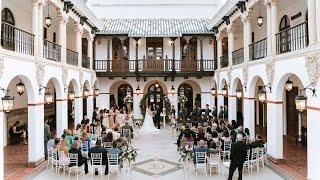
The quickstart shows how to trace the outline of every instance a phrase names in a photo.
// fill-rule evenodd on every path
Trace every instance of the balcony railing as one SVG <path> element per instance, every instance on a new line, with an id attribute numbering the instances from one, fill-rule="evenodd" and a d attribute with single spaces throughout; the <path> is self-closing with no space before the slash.
<path id="1" fill-rule="evenodd" d="M 66 59 L 67 63 L 67 64 L 74 65 L 74 66 L 78 66 L 78 53 L 74 51 L 68 49 L 66 50 L 67 54 L 66 53 L 67 61 Z"/>
<path id="2" fill-rule="evenodd" d="M 222 55 L 220 58 L 220 67 L 223 68 L 228 67 L 229 63 L 228 56 L 228 54 L 224 54 L 226 55 Z"/>
<path id="3" fill-rule="evenodd" d="M 51 42 L 47 40 L 44 40 L 43 49 L 43 54 L 44 58 L 54 61 L 61 62 L 61 46 L 55 43 Z"/>
<path id="4" fill-rule="evenodd" d="M 306 48 L 308 45 L 308 23 L 306 22 L 300 24 L 290 28 L 282 31 L 276 34 L 276 40 L 277 54 L 281 54 L 298 50 Z"/>
<path id="5" fill-rule="evenodd" d="M 244 49 L 242 48 L 237 50 L 233 52 L 232 53 L 232 59 L 233 65 L 235 65 L 242 64 L 244 61 Z"/>
<path id="6" fill-rule="evenodd" d="M 89 70 L 90 66 L 90 58 L 85 55 L 82 55 L 82 67 L 84 68 L 88 68 Z"/>
<path id="7" fill-rule="evenodd" d="M 264 58 L 267 56 L 267 38 L 266 38 L 264 39 L 263 39 L 259 41 L 249 45 L 249 60 L 251 61 Z"/>
<path id="8" fill-rule="evenodd" d="M 139 59 L 137 60 L 94 60 L 94 69 L 98 71 L 115 72 L 172 72 L 177 71 L 182 72 L 189 72 L 210 71 L 214 71 L 214 60 L 184 60 L 162 59 Z"/>
<path id="9" fill-rule="evenodd" d="M 8 50 L 13 51 L 24 54 L 33 55 L 34 55 L 34 35 L 32 34 L 17 28 L 5 22 L 1 22 L 1 45 L 3 49 L 7 49 Z"/>

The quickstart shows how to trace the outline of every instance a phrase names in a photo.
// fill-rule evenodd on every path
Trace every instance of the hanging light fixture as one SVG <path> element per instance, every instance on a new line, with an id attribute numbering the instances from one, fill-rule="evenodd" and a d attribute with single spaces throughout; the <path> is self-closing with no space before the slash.
<path id="1" fill-rule="evenodd" d="M 259 11 L 260 15 L 257 19 L 258 26 L 261 27 L 263 24 L 263 17 L 261 16 L 260 3 L 259 1 Z"/>
<path id="2" fill-rule="evenodd" d="M 139 95 L 140 94 L 140 90 L 139 85 L 136 90 L 136 94 Z"/>
<path id="3" fill-rule="evenodd" d="M 176 91 L 175 90 L 174 86 L 172 84 L 171 90 L 171 94 L 174 95 Z"/>
<path id="4" fill-rule="evenodd" d="M 291 91 L 293 87 L 293 82 L 289 80 L 289 77 L 285 84 L 285 88 L 287 91 Z"/>
<path id="5" fill-rule="evenodd" d="M 100 92 L 100 90 L 97 86 L 96 88 L 95 86 L 94 91 L 95 96 L 99 96 Z"/>
<path id="6" fill-rule="evenodd" d="M 45 23 L 48 28 L 50 27 L 52 23 L 52 19 L 49 14 L 50 8 L 49 9 L 50 4 L 48 3 L 47 7 L 48 5 L 48 15 L 45 19 Z"/>
<path id="7" fill-rule="evenodd" d="M 225 85 L 222 90 L 222 95 L 225 96 L 227 95 L 228 90 Z"/>
<path id="8" fill-rule="evenodd" d="M 214 96 L 216 95 L 216 89 L 217 88 L 213 87 L 211 89 L 211 95 Z"/>
<path id="9" fill-rule="evenodd" d="M 236 92 L 236 96 L 239 100 L 242 96 L 242 89 L 237 89 Z"/>
<path id="10" fill-rule="evenodd" d="M 22 82 L 20 78 L 20 82 L 17 84 L 16 85 L 17 92 L 19 95 L 20 97 L 23 93 L 24 95 L 25 90 L 25 86 Z"/>
<path id="11" fill-rule="evenodd" d="M 296 96 L 295 100 L 296 108 L 299 112 L 301 112 L 305 110 L 306 110 L 307 101 L 307 97 L 301 94 L 298 94 L 300 95 Z"/>
<path id="12" fill-rule="evenodd" d="M 73 101 L 75 97 L 75 91 L 69 91 L 68 95 L 69 99 L 69 100 Z"/>
<path id="13" fill-rule="evenodd" d="M 45 98 L 45 103 L 49 104 L 53 103 L 54 99 L 53 94 L 49 91 L 44 94 Z"/>
<path id="14" fill-rule="evenodd" d="M 86 86 L 83 91 L 84 98 L 87 98 L 89 95 L 90 91 Z"/>
<path id="15" fill-rule="evenodd" d="M 156 88 L 160 88 L 158 87 L 160 86 L 158 82 L 156 82 L 155 85 Z"/>
<path id="16" fill-rule="evenodd" d="M 261 103 L 262 101 L 262 103 L 266 101 L 266 92 L 264 88 L 261 88 L 263 89 L 259 90 L 258 94 L 258 98 Z"/>
<path id="17" fill-rule="evenodd" d="M 11 96 L 8 94 L 9 90 L 6 90 L 2 88 L 0 88 L 0 90 L 5 91 L 6 91 L 6 92 L 5 96 L 1 98 L 2 102 L 3 110 L 4 112 L 9 113 L 13 108 L 14 102 L 14 98 L 16 97 L 12 96 Z"/>

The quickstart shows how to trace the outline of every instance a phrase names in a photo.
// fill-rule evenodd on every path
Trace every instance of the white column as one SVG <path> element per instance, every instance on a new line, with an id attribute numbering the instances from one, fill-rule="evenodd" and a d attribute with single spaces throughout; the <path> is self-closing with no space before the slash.
<path id="1" fill-rule="evenodd" d="M 272 20 L 271 18 L 272 34 L 272 54 L 275 55 L 276 55 L 276 48 L 277 50 L 276 41 L 276 33 L 278 33 L 278 15 L 277 10 L 278 12 L 277 1 L 275 0 L 271 2 L 271 12 L 272 16 L 271 14 Z"/>
<path id="2" fill-rule="evenodd" d="M 4 142 L 4 138 L 0 138 L 0 148 L 1 146 L 0 151 L 0 177 L 4 177 L 4 144 L 5 146 Z M 1 111 L 0 114 L 0 136 L 3 137 L 5 136 L 5 132 L 3 127 L 6 126 L 3 124 L 7 121 L 5 121 L 6 116 L 4 112 Z"/>
<path id="3" fill-rule="evenodd" d="M 38 55 L 39 57 L 43 57 L 43 43 L 44 45 L 43 40 L 43 26 L 44 28 L 43 23 L 44 20 L 43 15 L 43 9 L 44 5 L 43 4 L 39 4 L 38 9 L 38 14 L 39 12 L 38 19 L 38 23 L 39 21 L 38 28 L 39 35 L 38 44 L 38 50 L 39 54 Z"/>
<path id="4" fill-rule="evenodd" d="M 33 0 L 32 3 L 32 34 L 34 34 L 34 55 L 37 56 L 38 56 L 39 52 L 38 48 L 40 47 L 38 46 L 39 40 L 39 11 L 38 6 L 39 4 L 37 0 Z"/>
<path id="5" fill-rule="evenodd" d="M 232 95 L 231 94 L 228 98 L 228 118 L 231 123 L 232 120 L 236 120 L 237 116 L 237 100 L 236 96 Z"/>
<path id="6" fill-rule="evenodd" d="M 75 106 L 74 104 L 75 114 L 75 124 L 81 123 L 81 121 L 83 118 L 83 104 L 82 97 L 77 97 L 74 99 L 75 103 L 74 101 Z"/>
<path id="7" fill-rule="evenodd" d="M 271 17 L 272 19 L 271 14 L 271 6 L 268 2 L 266 5 L 267 17 L 267 56 L 270 56 L 272 53 L 272 22 Z"/>
<path id="8" fill-rule="evenodd" d="M 63 10 L 59 10 L 58 14 L 59 14 L 58 18 L 57 18 L 59 23 L 59 27 L 58 40 L 58 44 L 61 45 L 61 61 L 66 63 L 66 53 L 67 39 L 66 34 L 67 34 L 66 30 L 66 26 L 67 20 L 68 20 L 66 16 L 68 16 L 63 12 L 59 12 Z"/>
<path id="9" fill-rule="evenodd" d="M 308 27 L 309 39 L 309 43 L 310 45 L 314 45 L 317 41 L 317 26 L 316 15 L 317 17 L 316 10 L 316 0 L 308 0 Z M 319 5 L 319 2 L 318 3 Z"/>
<path id="10" fill-rule="evenodd" d="M 94 68 L 93 67 L 93 40 L 94 40 L 92 35 L 89 35 L 88 38 L 88 56 L 90 59 L 90 69 Z"/>
<path id="11" fill-rule="evenodd" d="M 28 150 L 29 148 L 28 155 L 28 161 L 29 165 L 33 166 L 35 165 L 36 166 L 43 161 L 44 161 L 44 106 L 43 104 L 39 105 L 35 104 L 37 105 L 29 105 L 28 108 Z"/>
<path id="12" fill-rule="evenodd" d="M 91 120 L 92 119 L 93 111 L 94 111 L 93 104 L 93 96 L 91 95 L 87 97 L 87 114 L 89 119 Z"/>
<path id="13" fill-rule="evenodd" d="M 316 1 L 316 22 L 320 22 L 320 1 Z M 320 43 L 320 27 L 317 27 L 317 42 Z"/>
<path id="14" fill-rule="evenodd" d="M 213 97 L 210 92 L 201 92 L 201 107 L 203 110 L 204 108 L 205 110 L 206 104 L 210 104 L 209 105 L 211 109 L 214 103 L 214 101 Z"/>
<path id="15" fill-rule="evenodd" d="M 221 34 L 217 34 L 216 36 L 217 44 L 217 69 L 220 69 L 221 67 L 220 57 L 222 56 L 222 39 Z"/>
<path id="16" fill-rule="evenodd" d="M 283 159 L 283 123 L 282 118 L 281 118 L 283 114 L 282 109 L 282 103 L 272 103 L 277 101 L 271 99 L 267 105 L 267 111 L 265 108 L 263 112 L 267 112 L 267 143 L 268 155 L 275 159 Z"/>
<path id="17" fill-rule="evenodd" d="M 59 138 L 62 134 L 64 129 L 68 129 L 68 102 L 69 101 L 61 99 L 63 100 L 57 100 L 56 103 L 56 119 L 57 121 L 56 134 Z"/>
<path id="18" fill-rule="evenodd" d="M 253 138 L 255 135 L 255 102 L 254 98 L 244 98 L 243 101 L 243 114 L 244 124 L 244 128 L 248 128 L 250 131 L 250 135 L 251 133 Z"/>
<path id="19" fill-rule="evenodd" d="M 232 53 L 234 50 L 234 26 L 231 24 L 230 24 L 227 29 L 228 35 L 228 54 L 229 66 L 232 66 Z"/>
<path id="20" fill-rule="evenodd" d="M 75 39 L 76 50 L 78 53 L 78 67 L 82 67 L 82 36 L 83 30 L 80 24 L 76 23 L 75 24 L 75 29 L 74 29 L 76 33 L 76 41 Z"/>
<path id="21" fill-rule="evenodd" d="M 135 92 L 133 95 L 133 111 L 134 119 L 143 119 L 143 117 L 141 113 L 140 106 L 140 102 L 143 96 L 143 94 L 137 95 Z"/>
<path id="22" fill-rule="evenodd" d="M 99 96 L 96 97 L 97 107 L 99 107 L 99 109 L 110 109 L 110 94 L 108 93 L 100 93 Z"/>
<path id="23" fill-rule="evenodd" d="M 248 15 L 244 15 L 246 16 L 242 18 L 243 24 L 243 35 L 244 51 L 244 62 L 248 62 L 250 58 L 248 57 L 250 56 L 249 51 L 249 45 L 250 45 L 252 41 L 251 32 L 251 17 Z"/>

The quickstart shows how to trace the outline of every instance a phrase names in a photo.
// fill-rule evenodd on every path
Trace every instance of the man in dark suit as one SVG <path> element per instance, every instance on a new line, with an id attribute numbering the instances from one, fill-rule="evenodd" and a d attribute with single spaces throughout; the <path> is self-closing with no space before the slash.
<path id="1" fill-rule="evenodd" d="M 96 143 L 95 147 L 93 147 L 89 150 L 88 154 L 90 159 L 91 159 L 91 153 L 101 153 L 102 155 L 102 165 L 105 165 L 105 175 L 109 174 L 108 173 L 108 156 L 107 149 L 101 147 L 101 140 L 97 140 Z M 98 175 L 98 171 L 96 169 L 95 171 L 95 175 Z"/>
<path id="2" fill-rule="evenodd" d="M 47 118 L 45 121 L 44 130 L 44 143 L 45 157 L 46 161 L 48 157 L 48 155 L 47 144 L 50 139 L 51 139 L 51 135 L 50 126 L 48 123 L 48 122 Z"/>
<path id="3" fill-rule="evenodd" d="M 99 113 L 99 109 L 100 108 L 96 107 L 93 113 L 92 120 L 92 122 L 96 122 L 95 121 L 99 120 L 97 117 Z"/>
<path id="4" fill-rule="evenodd" d="M 210 118 L 210 114 L 211 110 L 210 109 L 209 104 L 206 104 L 206 108 L 204 112 L 204 113 L 206 120 L 209 120 Z"/>
<path id="5" fill-rule="evenodd" d="M 156 108 L 155 123 L 158 129 L 160 129 L 160 124 L 161 116 L 160 115 L 162 111 L 159 105 L 157 105 Z"/>
<path id="6" fill-rule="evenodd" d="M 196 119 L 199 123 L 200 122 L 202 121 L 202 109 L 198 106 L 197 108 Z"/>
<path id="7" fill-rule="evenodd" d="M 196 120 L 197 114 L 197 108 L 194 104 L 191 114 L 190 112 L 190 117 L 193 124 Z"/>
<path id="8" fill-rule="evenodd" d="M 78 154 L 78 165 L 80 168 L 83 164 L 84 166 L 85 174 L 88 174 L 88 165 L 87 160 L 86 158 L 82 156 L 82 153 L 80 149 L 79 150 L 79 145 L 78 141 L 74 141 L 73 144 L 73 149 L 72 147 L 69 151 L 69 153 L 76 154 Z M 75 166 L 75 164 L 69 164 L 69 167 Z"/>
<path id="9" fill-rule="evenodd" d="M 184 124 L 185 122 L 186 124 L 187 116 L 187 112 L 185 108 L 181 109 L 179 113 L 178 118 L 180 121 L 180 122 Z"/>
<path id="10" fill-rule="evenodd" d="M 224 117 L 224 111 L 223 106 L 220 106 L 220 110 L 218 116 L 219 119 L 223 119 Z"/>
<path id="11" fill-rule="evenodd" d="M 230 158 L 231 162 L 230 164 L 229 175 L 228 180 L 232 180 L 233 175 L 235 170 L 238 168 L 239 175 L 238 180 L 242 180 L 242 176 L 243 164 L 244 163 L 246 158 L 247 152 L 246 144 L 243 142 L 243 138 L 242 134 L 237 134 L 237 142 L 233 144 L 232 143 L 231 150 Z"/>

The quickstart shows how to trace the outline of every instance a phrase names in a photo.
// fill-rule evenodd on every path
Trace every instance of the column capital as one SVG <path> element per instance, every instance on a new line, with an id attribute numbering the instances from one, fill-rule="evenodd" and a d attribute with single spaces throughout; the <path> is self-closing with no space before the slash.
<path id="1" fill-rule="evenodd" d="M 81 35 L 83 32 L 83 28 L 80 24 L 76 22 L 75 24 L 74 22 L 74 30 L 75 32 L 79 32 Z"/>
<path id="2" fill-rule="evenodd" d="M 229 23 L 231 24 L 227 26 L 227 32 L 228 34 L 233 33 L 234 29 L 235 31 L 235 25 L 234 27 L 233 23 Z"/>
<path id="3" fill-rule="evenodd" d="M 252 18 L 252 11 L 253 10 L 249 9 L 248 10 L 243 13 L 242 12 L 241 19 L 244 24 L 245 23 L 251 20 Z"/>
<path id="4" fill-rule="evenodd" d="M 31 0 L 31 3 L 34 5 L 42 5 L 46 4 L 46 1 L 44 0 Z"/>
<path id="5" fill-rule="evenodd" d="M 93 42 L 94 38 L 94 35 L 90 33 L 86 33 L 85 36 L 86 37 L 88 41 Z"/>
<path id="6" fill-rule="evenodd" d="M 220 32 L 216 34 L 215 34 L 217 42 L 218 40 L 219 42 L 222 38 L 222 36 Z"/>
<path id="7" fill-rule="evenodd" d="M 197 36 L 197 39 L 201 40 L 201 41 L 205 39 L 205 37 L 203 36 Z"/>
<path id="8" fill-rule="evenodd" d="M 57 20 L 59 21 L 63 21 L 61 22 L 67 23 L 69 19 L 68 13 L 67 15 L 62 9 L 58 9 L 57 12 Z"/>
<path id="9" fill-rule="evenodd" d="M 190 40 L 192 37 L 193 36 L 183 36 L 183 38 L 187 41 L 187 45 L 188 44 Z"/>

